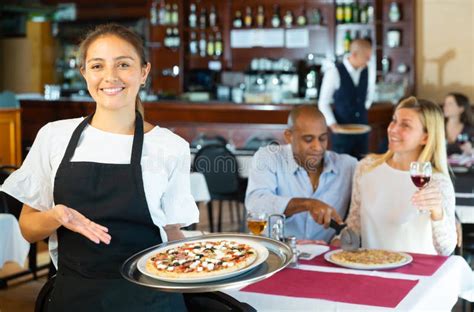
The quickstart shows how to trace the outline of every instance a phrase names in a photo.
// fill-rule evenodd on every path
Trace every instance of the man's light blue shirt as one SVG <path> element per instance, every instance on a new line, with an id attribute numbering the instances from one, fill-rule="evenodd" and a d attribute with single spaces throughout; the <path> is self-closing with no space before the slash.
<path id="1" fill-rule="evenodd" d="M 283 214 L 291 198 L 312 198 L 317 199 L 335 208 L 341 217 L 345 218 L 350 202 L 352 186 L 352 180 L 357 160 L 351 156 L 330 151 L 325 151 L 323 170 L 320 176 L 318 188 L 314 191 L 308 174 L 305 169 L 296 163 L 290 145 L 283 145 L 279 146 L 269 145 L 258 150 L 252 159 L 252 163 L 249 173 L 249 178 L 245 201 L 245 205 L 249 211 L 265 212 L 269 214 L 278 213 Z M 328 243 L 335 233 L 334 229 L 327 229 L 316 223 L 310 214 L 306 211 L 287 217 L 285 225 L 285 236 L 293 235 L 300 239 L 324 240 Z"/>

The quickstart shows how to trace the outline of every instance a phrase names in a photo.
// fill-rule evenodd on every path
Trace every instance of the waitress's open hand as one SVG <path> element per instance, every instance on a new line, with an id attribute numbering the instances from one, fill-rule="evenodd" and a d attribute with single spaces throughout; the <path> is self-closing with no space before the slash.
<path id="1" fill-rule="evenodd" d="M 422 189 L 417 191 L 412 197 L 412 204 L 420 210 L 429 211 L 431 214 L 431 220 L 439 220 L 443 218 L 442 198 L 441 191 L 437 183 L 432 182 L 428 184 L 428 186 Z"/>
<path id="2" fill-rule="evenodd" d="M 57 221 L 63 226 L 70 230 L 78 233 L 86 237 L 98 245 L 101 241 L 106 244 L 109 244 L 111 240 L 111 237 L 108 233 L 108 229 L 92 221 L 74 209 L 68 207 L 64 205 L 58 204 L 53 209 L 53 214 Z"/>

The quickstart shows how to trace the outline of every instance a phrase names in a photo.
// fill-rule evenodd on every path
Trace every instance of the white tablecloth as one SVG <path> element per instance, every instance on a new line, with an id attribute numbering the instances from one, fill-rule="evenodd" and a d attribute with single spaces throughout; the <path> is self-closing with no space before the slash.
<path id="1" fill-rule="evenodd" d="M 12 261 L 17 263 L 23 266 L 26 260 L 29 251 L 30 245 L 23 237 L 20 231 L 19 225 L 17 219 L 12 214 L 2 213 L 0 215 L 0 269 L 7 261 Z"/>
<path id="2" fill-rule="evenodd" d="M 300 265 L 299 269 L 329 272 L 334 272 L 371 275 L 389 278 L 418 279 L 418 283 L 399 304 L 395 309 L 353 304 L 317 299 L 311 299 L 290 297 L 243 292 L 236 290 L 224 291 L 240 301 L 248 303 L 258 311 L 369 311 L 389 311 L 393 310 L 404 311 L 450 311 L 457 301 L 459 296 L 471 301 L 474 301 L 474 273 L 462 257 L 458 256 L 451 256 L 438 270 L 433 276 L 420 276 L 398 273 L 357 270 L 306 265 Z M 357 287 L 355 284 L 347 287 Z"/>

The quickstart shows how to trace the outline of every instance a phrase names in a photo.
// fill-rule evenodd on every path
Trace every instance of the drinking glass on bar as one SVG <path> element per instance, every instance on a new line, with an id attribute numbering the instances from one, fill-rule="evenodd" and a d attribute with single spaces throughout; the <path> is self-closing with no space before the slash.
<path id="1" fill-rule="evenodd" d="M 418 162 L 411 162 L 410 167 L 410 171 L 411 179 L 415 186 L 420 190 L 427 186 L 431 178 L 432 174 L 432 167 L 430 162 L 420 162 L 416 161 Z M 429 213 L 429 211 L 419 210 L 417 211 L 420 213 Z"/>
<path id="2" fill-rule="evenodd" d="M 261 235 L 263 232 L 267 224 L 267 217 L 268 217 L 266 213 L 256 212 L 248 212 L 247 217 L 247 225 L 250 232 L 255 235 Z"/>

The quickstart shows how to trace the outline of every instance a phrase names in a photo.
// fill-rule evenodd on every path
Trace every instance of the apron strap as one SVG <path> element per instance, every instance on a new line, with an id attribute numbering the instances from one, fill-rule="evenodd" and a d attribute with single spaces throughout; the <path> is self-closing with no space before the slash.
<path id="1" fill-rule="evenodd" d="M 64 165 L 69 162 L 74 154 L 77 144 L 80 138 L 82 132 L 92 118 L 93 114 L 88 116 L 78 125 L 74 131 L 66 149 L 66 151 L 63 158 L 60 165 Z"/>

